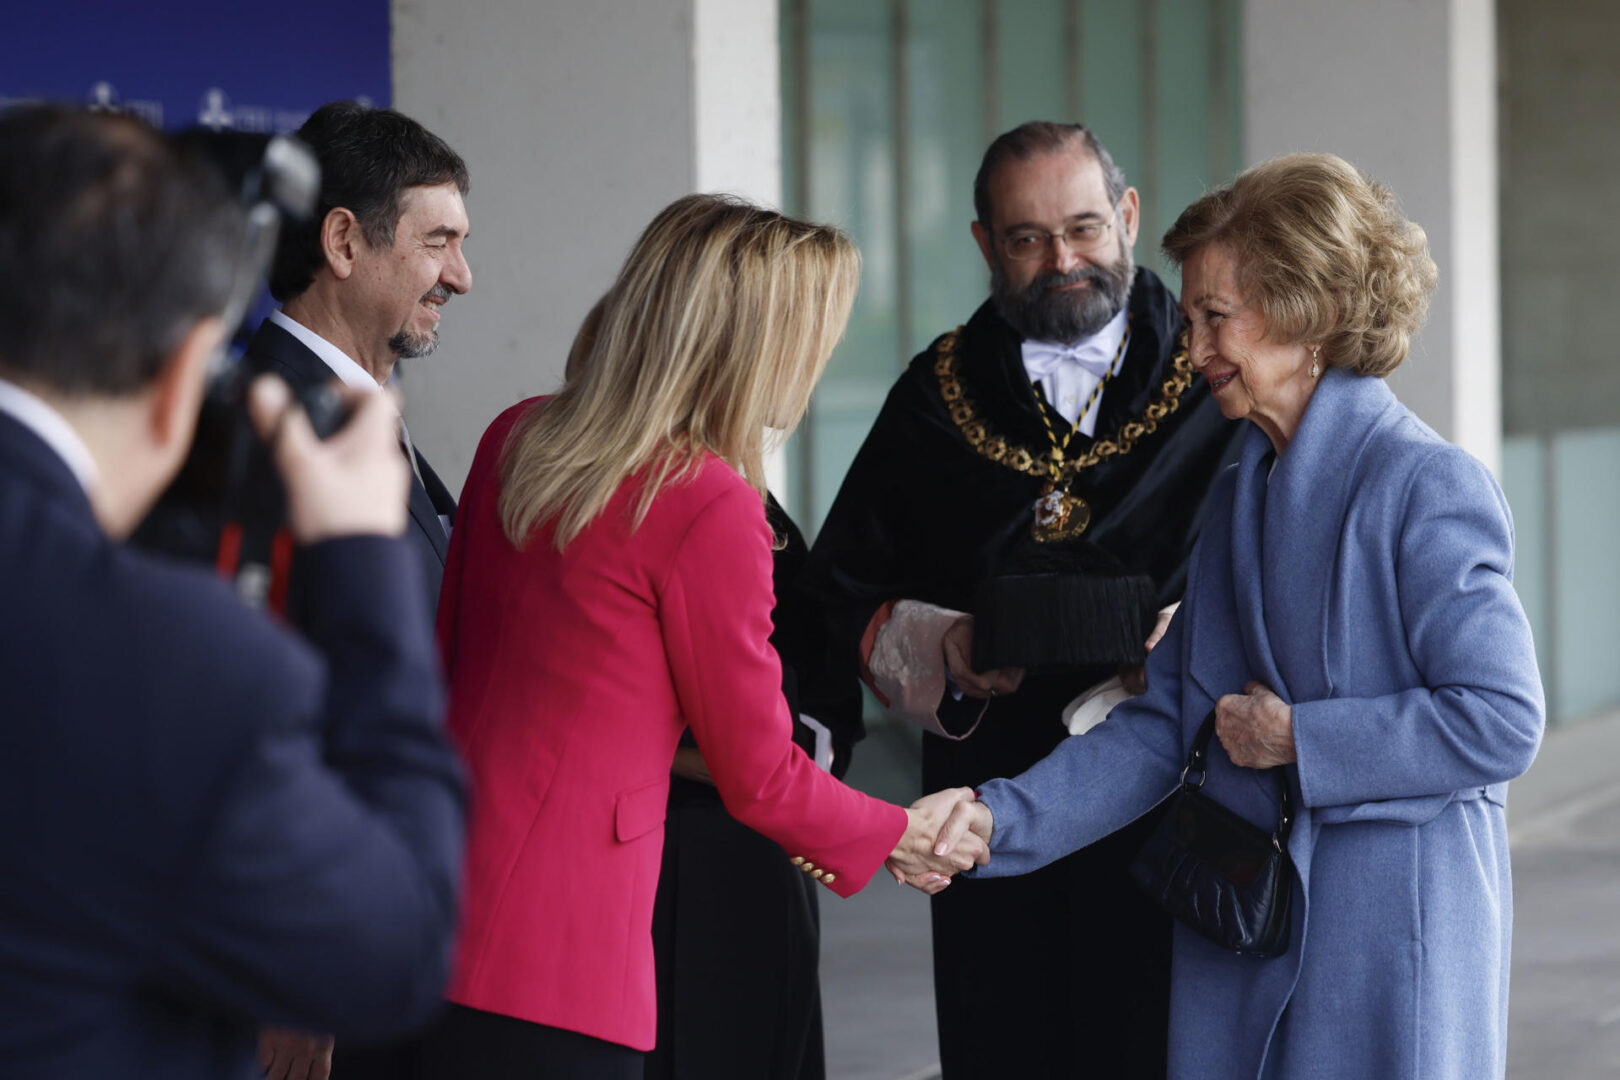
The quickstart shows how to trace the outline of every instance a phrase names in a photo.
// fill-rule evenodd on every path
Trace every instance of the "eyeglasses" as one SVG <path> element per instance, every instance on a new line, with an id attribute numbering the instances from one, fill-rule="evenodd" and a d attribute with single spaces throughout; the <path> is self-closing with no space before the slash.
<path id="1" fill-rule="evenodd" d="M 1001 241 L 1002 249 L 1009 259 L 1021 261 L 1046 257 L 1053 243 L 1060 240 L 1075 254 L 1092 254 L 1103 246 L 1115 219 L 1111 218 L 1104 221 L 1091 221 L 1069 225 L 1061 234 L 1032 229 L 1019 229 L 1005 235 Z"/>

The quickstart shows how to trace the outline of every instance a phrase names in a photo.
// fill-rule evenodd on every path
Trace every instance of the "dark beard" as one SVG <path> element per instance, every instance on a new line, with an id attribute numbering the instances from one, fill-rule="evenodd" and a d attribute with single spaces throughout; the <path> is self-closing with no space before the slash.
<path id="1" fill-rule="evenodd" d="M 1016 289 L 1005 274 L 999 257 L 991 262 L 992 301 L 998 313 L 1023 339 L 1070 344 L 1094 335 L 1109 323 L 1126 304 L 1134 274 L 1134 262 L 1128 247 L 1115 262 L 1105 265 L 1085 264 L 1066 274 L 1054 271 L 1039 274 L 1022 292 Z M 1090 287 L 1066 293 L 1052 289 L 1088 280 Z"/>
<path id="2" fill-rule="evenodd" d="M 388 345 L 398 359 L 411 359 L 427 356 L 435 350 L 438 344 L 438 332 L 436 324 L 430 331 L 420 334 L 414 334 L 403 328 L 390 339 Z M 424 302 L 431 299 L 438 301 L 441 307 L 448 302 L 451 294 L 449 289 L 442 284 L 437 284 L 422 297 Z"/>
<path id="3" fill-rule="evenodd" d="M 427 356 L 435 350 L 438 344 L 437 328 L 424 334 L 415 334 L 402 329 L 390 339 L 388 344 L 390 349 L 399 359 L 409 359 Z"/>

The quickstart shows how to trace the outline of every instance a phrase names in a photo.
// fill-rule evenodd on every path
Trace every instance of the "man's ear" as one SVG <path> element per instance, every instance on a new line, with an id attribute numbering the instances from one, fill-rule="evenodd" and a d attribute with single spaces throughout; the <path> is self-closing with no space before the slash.
<path id="1" fill-rule="evenodd" d="M 991 245 L 991 235 L 989 230 L 982 222 L 975 220 L 971 226 L 971 231 L 989 268 L 994 269 L 993 255 Z"/>
<path id="2" fill-rule="evenodd" d="M 223 328 L 219 318 L 209 317 L 194 324 L 167 358 L 150 388 L 149 428 L 153 443 L 170 458 L 177 469 L 189 448 L 194 434 L 212 360 L 222 340 Z"/>
<path id="3" fill-rule="evenodd" d="M 351 210 L 343 207 L 335 207 L 327 213 L 321 224 L 320 238 L 323 255 L 327 267 L 336 279 L 343 280 L 352 274 L 359 253 L 358 246 L 363 240 L 358 220 Z"/>
<path id="4" fill-rule="evenodd" d="M 1135 188 L 1127 188 L 1120 200 L 1119 207 L 1125 245 L 1133 248 L 1136 242 L 1140 225 L 1140 204 L 1138 192 Z"/>

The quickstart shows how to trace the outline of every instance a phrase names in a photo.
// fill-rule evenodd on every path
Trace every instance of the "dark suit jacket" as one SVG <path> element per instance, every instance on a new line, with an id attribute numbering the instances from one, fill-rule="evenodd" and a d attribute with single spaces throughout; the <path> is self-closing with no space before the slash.
<path id="1" fill-rule="evenodd" d="M 410 521 L 406 536 L 421 563 L 430 621 L 437 605 L 449 539 L 438 517 L 443 515 L 453 520 L 456 509 L 455 499 L 419 451 L 415 454 L 420 481 L 413 474 L 409 501 Z M 293 335 L 267 319 L 253 336 L 244 356 L 244 362 L 279 375 L 293 385 L 300 386 L 327 382 L 335 377 L 330 368 Z M 293 585 L 295 590 L 303 590 L 296 574 Z M 291 608 L 298 609 L 295 600 Z"/>
<path id="2" fill-rule="evenodd" d="M 356 1038 L 385 1036 L 421 1023 L 439 1001 L 455 919 L 464 809 L 461 772 L 441 733 L 442 704 L 416 561 L 404 542 L 356 536 L 313 546 L 305 563 L 313 583 L 336 598 L 306 630 L 307 643 L 241 604 L 210 572 L 109 541 L 67 465 L 31 431 L 0 414 L 0 868 L 0 1079 L 251 1077 L 255 1025 L 269 1021 Z"/>

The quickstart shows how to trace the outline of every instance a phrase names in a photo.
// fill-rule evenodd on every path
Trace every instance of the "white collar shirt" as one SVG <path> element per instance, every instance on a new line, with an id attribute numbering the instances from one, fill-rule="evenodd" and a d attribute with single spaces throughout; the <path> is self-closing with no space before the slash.
<path id="1" fill-rule="evenodd" d="M 1077 430 L 1089 437 L 1094 435 L 1103 394 L 1092 395 L 1106 374 L 1118 371 L 1127 343 L 1128 315 L 1124 305 L 1114 318 L 1093 336 L 1072 344 L 1026 340 L 1021 345 L 1022 358 L 1030 381 L 1040 386 L 1047 403 Z"/>
<path id="2" fill-rule="evenodd" d="M 277 309 L 270 313 L 269 320 L 292 335 L 309 349 L 348 387 L 375 392 L 380 388 L 373 377 L 356 361 L 323 337 L 286 315 L 284 311 Z"/>
<path id="3" fill-rule="evenodd" d="M 270 321 L 283 328 L 313 352 L 347 387 L 376 393 L 380 388 L 373 377 L 353 359 L 326 339 L 288 316 L 280 309 L 274 309 L 269 316 Z M 399 433 L 403 449 L 419 484 L 425 488 L 420 465 L 403 416 L 398 419 Z M 447 537 L 452 527 L 449 515 L 439 514 L 438 518 Z M 397 371 L 389 377 L 391 382 L 397 381 Z"/>
<path id="4" fill-rule="evenodd" d="M 11 417 L 41 439 L 66 464 L 88 497 L 99 480 L 99 470 L 87 445 L 70 423 L 58 412 L 38 396 L 10 382 L 0 379 L 0 412 Z"/>

